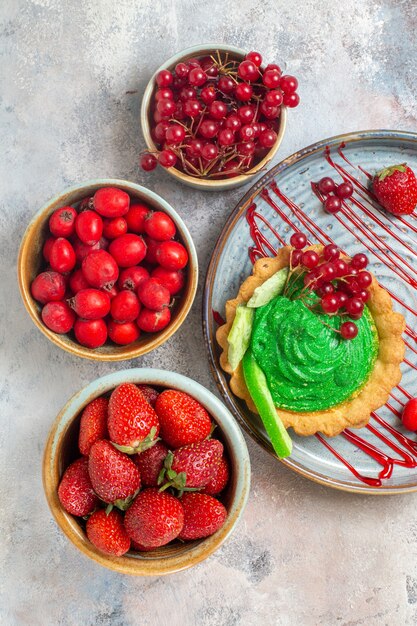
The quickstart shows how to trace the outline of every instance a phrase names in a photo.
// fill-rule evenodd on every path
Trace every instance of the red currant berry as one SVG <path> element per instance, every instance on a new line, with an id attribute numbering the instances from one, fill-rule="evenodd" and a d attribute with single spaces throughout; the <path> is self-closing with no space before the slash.
<path id="1" fill-rule="evenodd" d="M 54 301 L 59 301 L 64 298 L 66 289 L 66 282 L 64 277 L 60 273 L 53 271 L 45 271 L 36 276 L 31 285 L 31 293 L 34 299 L 43 304 Z"/>
<path id="2" fill-rule="evenodd" d="M 349 271 L 349 267 L 347 263 L 342 259 L 336 259 L 333 264 L 335 268 L 336 273 L 336 277 L 343 277 L 347 275 Z"/>
<path id="3" fill-rule="evenodd" d="M 138 339 L 140 335 L 140 331 L 137 325 L 133 322 L 119 323 L 115 321 L 110 321 L 108 325 L 108 333 L 109 337 L 112 341 L 118 345 L 127 345 L 134 342 Z"/>
<path id="4" fill-rule="evenodd" d="M 302 258 L 302 250 L 296 249 L 295 249 L 291 251 L 291 265 L 294 267 L 298 266 L 301 262 Z"/>
<path id="5" fill-rule="evenodd" d="M 156 82 L 159 88 L 168 87 L 172 84 L 173 80 L 173 76 L 171 72 L 167 70 L 162 70 L 157 74 L 156 78 Z"/>
<path id="6" fill-rule="evenodd" d="M 358 270 L 364 269 L 368 264 L 368 258 L 365 254 L 361 253 L 359 253 L 354 255 L 351 261 L 351 266 L 354 268 Z"/>
<path id="7" fill-rule="evenodd" d="M 353 294 L 355 294 L 362 290 L 356 279 L 356 277 L 352 276 L 348 276 L 346 279 L 346 283 L 350 292 Z"/>
<path id="8" fill-rule="evenodd" d="M 67 334 L 72 328 L 75 321 L 75 315 L 66 302 L 59 301 L 57 302 L 50 302 L 45 305 L 42 310 L 41 316 L 44 323 L 49 329 L 58 334 Z"/>
<path id="9" fill-rule="evenodd" d="M 349 298 L 348 294 L 342 291 L 338 291 L 337 294 L 337 296 L 339 300 L 339 304 L 340 308 L 344 307 Z"/>
<path id="10" fill-rule="evenodd" d="M 280 74 L 277 70 L 271 69 L 269 69 L 264 72 L 262 79 L 263 84 L 269 89 L 276 89 L 280 84 Z"/>
<path id="11" fill-rule="evenodd" d="M 336 195 L 341 199 L 347 199 L 351 197 L 353 193 L 353 186 L 351 182 L 347 181 L 346 181 L 339 185 L 338 185 L 335 191 Z"/>
<path id="12" fill-rule="evenodd" d="M 345 307 L 349 315 L 355 315 L 362 314 L 364 308 L 364 304 L 362 300 L 361 299 L 356 297 L 352 297 L 346 302 Z"/>
<path id="13" fill-rule="evenodd" d="M 344 339 L 349 340 L 353 339 L 357 336 L 358 332 L 358 327 L 352 322 L 344 322 L 340 327 L 340 331 L 341 335 Z"/>
<path id="14" fill-rule="evenodd" d="M 167 88 L 160 89 L 156 91 L 155 96 L 155 100 L 158 102 L 165 99 L 174 100 L 174 95 L 172 90 L 171 89 L 167 87 Z"/>
<path id="15" fill-rule="evenodd" d="M 256 81 L 259 75 L 259 71 L 257 66 L 253 62 L 249 60 L 245 60 L 239 64 L 238 69 L 238 74 L 241 79 L 248 82 L 252 82 Z"/>
<path id="16" fill-rule="evenodd" d="M 52 270 L 63 274 L 72 270 L 76 263 L 76 255 L 74 249 L 69 241 L 65 238 L 59 237 L 54 242 L 50 251 L 49 262 Z"/>
<path id="17" fill-rule="evenodd" d="M 153 131 L 154 135 L 155 138 L 158 143 L 164 143 L 165 141 L 166 130 L 169 128 L 169 124 L 170 123 L 165 120 L 160 122 L 159 122 L 155 127 Z"/>
<path id="18" fill-rule="evenodd" d="M 265 97 L 265 102 L 270 105 L 273 106 L 280 106 L 283 102 L 283 94 L 281 90 L 272 90 L 268 92 L 267 93 Z"/>
<path id="19" fill-rule="evenodd" d="M 417 431 L 417 398 L 412 398 L 405 404 L 401 418 L 403 426 L 407 429 L 411 431 Z"/>
<path id="20" fill-rule="evenodd" d="M 302 265 L 307 268 L 311 269 L 317 266 L 319 262 L 319 255 L 313 250 L 308 250 L 303 253 L 302 260 Z"/>
<path id="21" fill-rule="evenodd" d="M 279 66 L 276 64 L 268 64 L 265 69 L 265 72 L 271 70 L 276 71 L 281 75 L 282 72 L 280 66 Z"/>
<path id="22" fill-rule="evenodd" d="M 193 139 L 189 140 L 187 144 L 185 149 L 187 157 L 193 158 L 197 158 L 201 156 L 201 151 L 204 145 L 204 143 L 201 139 L 195 138 L 197 139 Z"/>
<path id="23" fill-rule="evenodd" d="M 338 248 L 335 244 L 329 244 L 324 247 L 323 252 L 324 259 L 327 261 L 333 261 L 339 258 L 340 254 L 340 252 Z"/>
<path id="24" fill-rule="evenodd" d="M 204 160 L 209 161 L 213 160 L 214 159 L 218 156 L 218 148 L 216 144 L 212 143 L 208 143 L 203 146 L 203 147 L 201 151 L 201 155 Z"/>
<path id="25" fill-rule="evenodd" d="M 283 104 L 289 108 L 294 108 L 298 106 L 300 102 L 300 98 L 298 94 L 296 93 L 292 93 L 290 94 L 284 94 L 283 99 Z"/>
<path id="26" fill-rule="evenodd" d="M 210 139 L 216 136 L 218 132 L 219 128 L 218 124 L 215 120 L 209 119 L 204 119 L 201 123 L 198 132 L 202 137 L 206 139 Z"/>
<path id="27" fill-rule="evenodd" d="M 166 144 L 171 145 L 180 144 L 184 140 L 185 136 L 185 131 L 184 127 L 178 124 L 171 124 L 166 131 Z"/>
<path id="28" fill-rule="evenodd" d="M 247 101 L 251 99 L 253 93 L 253 89 L 252 86 L 246 83 L 239 83 L 236 87 L 234 91 L 234 94 L 237 100 L 242 101 Z"/>
<path id="29" fill-rule="evenodd" d="M 372 281 L 372 276 L 369 272 L 365 271 L 360 271 L 357 275 L 356 279 L 358 283 L 362 289 L 365 289 L 371 285 Z"/>
<path id="30" fill-rule="evenodd" d="M 333 284 L 329 282 L 325 282 L 317 289 L 317 293 L 320 297 L 324 297 L 326 295 L 333 294 L 334 292 L 334 288 Z"/>
<path id="31" fill-rule="evenodd" d="M 234 91 L 235 85 L 235 83 L 229 76 L 223 75 L 219 78 L 217 87 L 218 86 L 219 90 L 226 94 L 230 94 Z"/>
<path id="32" fill-rule="evenodd" d="M 327 262 L 322 264 L 319 268 L 322 276 L 324 280 L 329 281 L 333 280 L 336 276 L 336 268 L 333 262 Z"/>
<path id="33" fill-rule="evenodd" d="M 189 99 L 184 102 L 184 111 L 186 115 L 193 118 L 198 116 L 201 113 L 202 109 L 201 103 L 196 99 Z"/>
<path id="34" fill-rule="evenodd" d="M 252 62 L 255 66 L 259 68 L 261 66 L 262 62 L 262 58 L 261 54 L 255 51 L 251 51 L 246 55 L 245 59 L 246 59 Z"/>
<path id="35" fill-rule="evenodd" d="M 260 111 L 268 120 L 277 118 L 280 114 L 280 108 L 276 106 L 272 106 L 267 103 L 263 101 L 260 106 Z"/>
<path id="36" fill-rule="evenodd" d="M 180 62 L 175 67 L 175 71 L 176 75 L 180 78 L 185 78 L 187 77 L 190 70 L 190 68 L 186 63 Z"/>
<path id="37" fill-rule="evenodd" d="M 188 262 L 188 254 L 186 248 L 181 243 L 174 241 L 166 241 L 159 244 L 156 253 L 157 262 L 164 268 L 172 270 L 179 270 L 184 268 Z"/>
<path id="38" fill-rule="evenodd" d="M 77 216 L 77 212 L 72 206 L 66 206 L 59 209 L 55 210 L 49 219 L 49 231 L 56 237 L 70 237 L 74 233 L 75 227 L 75 221 Z"/>
<path id="39" fill-rule="evenodd" d="M 296 249 L 300 250 L 306 246 L 307 242 L 307 238 L 305 234 L 300 232 L 296 232 L 291 235 L 290 242 L 291 246 L 295 248 Z"/>
<path id="40" fill-rule="evenodd" d="M 331 214 L 333 214 L 339 211 L 342 207 L 341 200 L 338 198 L 334 196 L 330 196 L 325 199 L 324 203 L 324 207 L 325 211 Z"/>
<path id="41" fill-rule="evenodd" d="M 261 147 L 266 148 L 270 148 L 276 143 L 278 136 L 276 132 L 272 130 L 266 130 L 259 134 L 259 143 Z"/>
<path id="42" fill-rule="evenodd" d="M 245 105 L 238 108 L 237 113 L 238 117 L 242 124 L 247 124 L 251 123 L 254 119 L 255 117 L 256 111 L 254 107 L 250 105 Z"/>
<path id="43" fill-rule="evenodd" d="M 200 97 L 204 104 L 209 105 L 215 101 L 216 99 L 216 91 L 213 85 L 208 85 L 202 89 L 200 95 Z"/>
<path id="44" fill-rule="evenodd" d="M 336 185 L 332 178 L 328 177 L 323 177 L 318 183 L 318 188 L 321 193 L 325 195 L 326 195 L 336 190 Z"/>
<path id="45" fill-rule="evenodd" d="M 255 135 L 254 135 L 256 138 L 259 137 L 259 136 L 261 132 L 261 126 L 259 122 L 254 122 L 253 121 L 252 126 L 254 130 Z"/>
<path id="46" fill-rule="evenodd" d="M 233 131 L 234 132 L 238 131 L 242 125 L 242 123 L 238 115 L 234 114 L 229 114 L 231 115 L 228 115 L 225 121 L 225 128 L 227 128 Z M 244 107 L 239 107 L 242 108 Z"/>
<path id="47" fill-rule="evenodd" d="M 214 119 L 219 120 L 225 117 L 227 113 L 227 105 L 223 102 L 219 100 L 215 100 L 213 101 L 212 101 L 209 107 L 209 115 Z"/>
<path id="48" fill-rule="evenodd" d="M 156 167 L 158 162 L 156 157 L 154 154 L 146 153 L 142 155 L 141 156 L 140 161 L 140 165 L 143 170 L 148 172 L 154 170 Z"/>
<path id="49" fill-rule="evenodd" d="M 175 112 L 176 108 L 176 104 L 171 100 L 167 99 L 163 99 L 158 102 L 157 106 L 157 110 L 162 118 L 168 118 L 172 116 Z"/>
<path id="50" fill-rule="evenodd" d="M 339 299 L 334 293 L 330 293 L 323 296 L 321 300 L 321 306 L 324 312 L 328 314 L 333 314 L 337 312 L 339 308 Z"/>
<path id="51" fill-rule="evenodd" d="M 243 142 L 249 141 L 255 138 L 255 131 L 252 125 L 250 124 L 244 124 L 239 131 L 239 136 Z"/>
<path id="52" fill-rule="evenodd" d="M 197 90 L 190 86 L 186 86 L 181 89 L 179 97 L 180 97 L 180 100 L 185 101 L 191 99 L 195 99 L 197 96 Z"/>
<path id="53" fill-rule="evenodd" d="M 205 71 L 201 67 L 197 67 L 190 70 L 188 77 L 188 81 L 190 85 L 196 87 L 200 87 L 207 82 L 207 75 Z"/>
<path id="54" fill-rule="evenodd" d="M 160 152 L 159 157 L 159 164 L 166 168 L 174 167 L 177 161 L 177 157 L 173 151 L 165 149 Z"/>
<path id="55" fill-rule="evenodd" d="M 160 311 L 155 311 L 145 308 L 142 309 L 137 320 L 137 324 L 140 329 L 145 332 L 159 332 L 169 324 L 171 317 L 170 309 L 167 307 Z"/>
<path id="56" fill-rule="evenodd" d="M 283 75 L 280 79 L 279 85 L 284 94 L 292 94 L 296 91 L 298 86 L 298 82 L 296 78 L 294 76 L 288 75 Z"/>
<path id="57" fill-rule="evenodd" d="M 359 298 L 365 303 L 369 300 L 370 296 L 371 295 L 369 291 L 365 289 L 361 289 L 363 290 L 357 292 L 355 295 L 358 299 Z"/>
<path id="58" fill-rule="evenodd" d="M 312 271 L 305 273 L 303 281 L 305 286 L 312 288 L 317 288 L 320 284 L 320 280 L 317 267 L 316 267 L 311 270 Z"/>
<path id="59" fill-rule="evenodd" d="M 252 141 L 246 141 L 242 143 L 239 143 L 237 146 L 238 154 L 242 156 L 249 157 L 253 155 L 256 149 L 255 143 Z"/>
<path id="60" fill-rule="evenodd" d="M 219 146 L 226 147 L 232 145 L 235 141 L 235 136 L 232 130 L 231 130 L 227 128 L 223 128 L 219 133 L 218 138 L 218 142 Z"/>

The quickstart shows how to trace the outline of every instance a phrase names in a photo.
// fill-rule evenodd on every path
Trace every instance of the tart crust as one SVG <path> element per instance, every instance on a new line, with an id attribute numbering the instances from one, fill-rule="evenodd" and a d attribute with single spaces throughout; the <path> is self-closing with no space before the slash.
<path id="1" fill-rule="evenodd" d="M 338 405 L 322 411 L 299 413 L 282 409 L 276 409 L 286 428 L 292 427 L 297 434 L 307 436 L 320 432 L 330 437 L 337 435 L 347 427 L 360 428 L 366 425 L 370 418 L 371 412 L 381 407 L 387 402 L 390 391 L 401 381 L 400 365 L 404 358 L 405 346 L 401 336 L 405 328 L 405 319 L 401 314 L 393 311 L 391 296 L 381 287 L 374 276 L 369 288 L 370 296 L 367 305 L 372 315 L 379 339 L 379 350 L 374 366 L 366 382 L 357 393 Z M 226 323 L 217 329 L 216 338 L 222 349 L 220 360 L 221 368 L 231 375 L 230 386 L 234 394 L 245 401 L 250 411 L 257 412 L 246 385 L 241 362 L 234 372 L 228 361 L 228 343 L 227 338 L 235 317 L 236 308 L 249 300 L 257 287 L 279 270 L 289 265 L 291 247 L 287 246 L 280 249 L 276 257 L 259 259 L 254 265 L 252 274 L 243 282 L 235 299 L 226 302 Z M 315 245 L 310 248 L 320 252 L 324 246 Z"/>

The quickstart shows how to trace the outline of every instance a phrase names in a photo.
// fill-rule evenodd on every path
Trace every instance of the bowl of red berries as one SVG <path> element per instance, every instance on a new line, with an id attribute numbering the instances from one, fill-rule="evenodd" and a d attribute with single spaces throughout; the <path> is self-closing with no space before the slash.
<path id="1" fill-rule="evenodd" d="M 72 397 L 56 418 L 46 444 L 43 463 L 43 484 L 49 506 L 60 528 L 79 550 L 100 564 L 119 572 L 136 575 L 163 575 L 191 567 L 211 555 L 231 534 L 246 505 L 250 484 L 250 461 L 244 438 L 232 415 L 212 393 L 190 378 L 168 371 L 149 369 L 131 369 L 110 374 L 93 382 Z"/>
<path id="2" fill-rule="evenodd" d="M 198 277 L 198 262 L 193 242 L 186 226 L 174 209 L 163 198 L 143 187 L 127 181 L 105 179 L 85 183 L 67 190 L 47 203 L 35 216 L 25 232 L 19 252 L 18 275 L 20 290 L 26 308 L 36 326 L 55 344 L 74 355 L 102 361 L 117 361 L 141 356 L 165 342 L 182 324 L 194 300 Z"/>
<path id="3" fill-rule="evenodd" d="M 299 105 L 298 82 L 294 76 L 284 74 L 277 64 L 264 64 L 261 55 L 254 51 L 247 53 L 242 49 L 231 46 L 212 44 L 192 47 L 170 58 L 155 72 L 144 93 L 141 111 L 141 125 L 148 150 L 140 156 L 140 165 L 146 171 L 151 171 L 159 165 L 181 182 L 200 189 L 223 190 L 240 186 L 250 181 L 253 176 L 263 171 L 277 152 L 285 132 L 287 109 Z"/>

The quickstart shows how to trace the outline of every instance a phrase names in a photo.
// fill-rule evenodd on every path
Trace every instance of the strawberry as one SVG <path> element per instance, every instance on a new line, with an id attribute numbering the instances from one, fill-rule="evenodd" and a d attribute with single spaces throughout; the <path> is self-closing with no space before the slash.
<path id="1" fill-rule="evenodd" d="M 155 405 L 155 403 L 159 395 L 158 391 L 152 387 L 144 384 L 139 384 L 137 386 L 143 394 L 149 403 L 153 408 Z"/>
<path id="2" fill-rule="evenodd" d="M 107 421 L 108 399 L 104 397 L 99 397 L 90 402 L 84 409 L 81 417 L 79 433 L 79 449 L 82 455 L 88 455 L 93 444 L 97 441 L 108 437 L 107 426 Z"/>
<path id="3" fill-rule="evenodd" d="M 185 490 L 193 489 L 199 489 L 206 486 L 213 478 L 217 471 L 223 452 L 223 446 L 219 440 L 211 439 L 181 447 L 173 452 L 169 453 L 164 462 L 164 470 L 160 475 L 158 480 L 159 484 L 163 483 L 162 490 L 172 486 L 181 492 Z"/>
<path id="4" fill-rule="evenodd" d="M 174 496 L 166 492 L 162 493 L 153 488 L 149 488 L 140 492 L 126 513 L 124 522 L 126 530 L 130 538 L 144 550 L 161 546 L 167 544 L 178 536 L 182 529 L 184 517 L 181 502 Z"/>
<path id="5" fill-rule="evenodd" d="M 110 438 L 119 450 L 128 454 L 140 452 L 150 447 L 156 442 L 159 429 L 159 421 L 156 413 L 137 386 L 131 383 L 123 383 L 112 392 L 109 403 L 108 414 L 108 429 Z"/>
<path id="6" fill-rule="evenodd" d="M 98 496 L 105 502 L 113 504 L 123 510 L 128 506 L 140 487 L 140 476 L 138 468 L 130 458 L 118 450 L 108 440 L 102 440 L 93 444 L 89 454 L 88 469 L 93 487 Z"/>
<path id="7" fill-rule="evenodd" d="M 217 471 L 211 480 L 206 485 L 202 490 L 202 492 L 212 495 L 220 493 L 226 486 L 229 480 L 229 466 L 227 461 L 224 455 L 220 460 Z"/>
<path id="8" fill-rule="evenodd" d="M 204 440 L 210 434 L 212 426 L 210 416 L 201 404 L 184 392 L 169 389 L 162 392 L 156 400 L 155 408 L 160 422 L 161 437 L 170 447 L 175 448 Z"/>
<path id="9" fill-rule="evenodd" d="M 405 163 L 385 168 L 376 174 L 373 179 L 373 190 L 380 204 L 389 212 L 395 215 L 407 215 L 412 213 L 417 204 L 417 181 L 414 173 Z"/>
<path id="10" fill-rule="evenodd" d="M 58 496 L 61 503 L 65 510 L 73 515 L 82 517 L 91 513 L 99 503 L 99 500 L 93 489 L 88 470 L 88 457 L 81 457 L 75 461 L 66 469 L 59 486 L 58 491 Z"/>
<path id="11" fill-rule="evenodd" d="M 86 527 L 87 537 L 94 546 L 102 552 L 110 555 L 121 556 L 127 552 L 130 548 L 130 539 L 126 532 L 123 523 L 123 517 L 118 511 L 112 510 L 107 514 L 104 509 L 99 509 L 91 515 L 87 522 Z"/>
<path id="12" fill-rule="evenodd" d="M 155 445 L 132 458 L 133 459 L 139 470 L 141 478 L 141 482 L 143 486 L 157 487 L 159 474 L 163 468 L 164 460 L 168 453 L 167 447 L 159 440 Z"/>
<path id="13" fill-rule="evenodd" d="M 184 523 L 183 528 L 178 537 L 184 540 L 191 540 L 206 537 L 212 534 L 222 527 L 227 516 L 227 511 L 222 503 L 210 495 L 201 493 L 185 493 L 181 498 L 184 514 Z"/>

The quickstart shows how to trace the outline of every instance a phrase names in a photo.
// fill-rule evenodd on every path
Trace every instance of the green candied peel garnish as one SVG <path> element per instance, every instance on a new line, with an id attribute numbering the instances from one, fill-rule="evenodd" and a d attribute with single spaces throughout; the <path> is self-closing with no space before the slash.
<path id="1" fill-rule="evenodd" d="M 246 352 L 243 358 L 243 371 L 246 384 L 253 401 L 260 416 L 270 439 L 275 452 L 279 458 L 284 458 L 289 456 L 292 451 L 292 441 L 285 427 L 277 413 L 264 373 L 257 363 L 250 348 Z"/>
<path id="2" fill-rule="evenodd" d="M 249 346 L 251 337 L 254 314 L 254 310 L 249 308 L 245 304 L 237 307 L 234 321 L 227 339 L 229 344 L 228 351 L 228 361 L 233 371 L 237 368 L 245 353 Z"/>
<path id="3" fill-rule="evenodd" d="M 257 308 L 269 303 L 273 298 L 282 293 L 289 273 L 289 268 L 287 267 L 281 269 L 273 275 L 258 287 L 254 291 L 252 296 L 247 303 L 247 306 L 251 308 Z"/>

